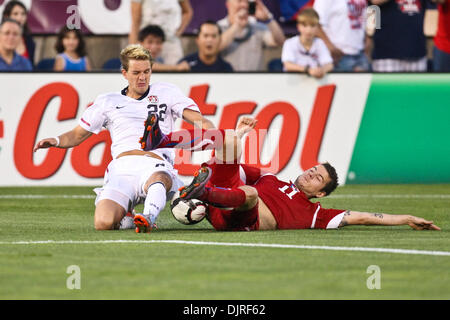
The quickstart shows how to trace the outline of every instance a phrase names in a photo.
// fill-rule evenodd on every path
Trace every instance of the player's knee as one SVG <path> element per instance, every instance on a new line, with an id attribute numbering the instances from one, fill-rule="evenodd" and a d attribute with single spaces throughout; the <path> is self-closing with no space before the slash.
<path id="1" fill-rule="evenodd" d="M 110 200 L 104 199 L 97 204 L 94 216 L 94 226 L 96 230 L 112 230 L 117 228 L 118 223 L 125 213 L 125 210 L 117 204 Z"/>
<path id="2" fill-rule="evenodd" d="M 256 205 L 258 201 L 258 192 L 255 188 L 248 186 L 242 186 L 241 189 L 242 190 L 245 192 L 246 198 L 245 205 L 248 207 L 252 207 Z"/>
<path id="3" fill-rule="evenodd" d="M 166 191 L 167 191 L 171 190 L 172 186 L 172 180 L 170 176 L 165 172 L 154 172 L 148 180 L 145 186 L 145 189 L 147 189 L 151 184 L 159 182 L 163 183 L 165 187 Z"/>
<path id="4" fill-rule="evenodd" d="M 258 191 L 254 188 L 247 188 L 246 193 L 246 198 L 248 202 L 257 202 L 258 198 Z"/>
<path id="5" fill-rule="evenodd" d="M 113 217 L 106 215 L 95 215 L 94 222 L 94 226 L 96 230 L 111 230 L 115 229 L 115 226 Z"/>

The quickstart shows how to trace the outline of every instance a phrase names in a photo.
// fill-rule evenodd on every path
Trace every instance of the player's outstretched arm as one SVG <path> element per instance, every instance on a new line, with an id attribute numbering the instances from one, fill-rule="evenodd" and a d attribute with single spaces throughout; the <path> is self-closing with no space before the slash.
<path id="1" fill-rule="evenodd" d="M 339 227 L 343 227 L 347 225 L 385 225 L 389 226 L 398 225 L 408 225 L 412 228 L 416 230 L 441 230 L 439 227 L 433 224 L 433 221 L 429 221 L 422 218 L 409 215 L 396 215 L 381 213 L 372 213 L 352 211 L 347 211 L 344 215 Z"/>
<path id="2" fill-rule="evenodd" d="M 78 145 L 88 138 L 92 133 L 86 130 L 79 125 L 72 130 L 65 133 L 61 135 L 57 138 L 48 138 L 40 140 L 36 145 L 33 150 L 35 153 L 39 149 L 43 149 L 52 147 L 65 148 L 70 148 Z M 57 142 L 59 138 L 59 143 Z"/>
<path id="3" fill-rule="evenodd" d="M 214 129 L 215 125 L 209 120 L 205 118 L 202 114 L 196 111 L 188 109 L 183 110 L 183 119 L 189 123 L 199 128 L 206 129 Z"/>

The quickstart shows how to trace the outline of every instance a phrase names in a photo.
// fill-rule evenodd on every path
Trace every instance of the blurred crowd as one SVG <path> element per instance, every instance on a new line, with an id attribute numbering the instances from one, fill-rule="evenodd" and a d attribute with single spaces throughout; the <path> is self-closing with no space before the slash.
<path id="1" fill-rule="evenodd" d="M 131 0 L 131 29 L 128 39 L 129 43 L 138 43 L 150 51 L 154 60 L 153 71 L 216 72 L 251 71 L 266 71 L 303 72 L 313 77 L 320 78 L 332 71 L 345 72 L 450 72 L 450 0 L 312 0 L 294 15 L 297 34 L 286 35 L 275 17 L 262 0 L 223 0 L 228 14 L 218 21 L 208 20 L 201 23 L 195 36 L 196 52 L 184 54 L 181 38 L 195 13 L 189 0 Z M 35 64 L 35 43 L 27 23 L 28 13 L 22 1 L 10 0 L 4 7 L 0 27 L 0 71 L 30 71 L 39 69 Z M 58 33 L 51 69 L 55 71 L 92 71 L 92 66 L 82 31 L 63 26 Z M 433 39 L 432 59 L 427 56 L 427 38 L 424 33 L 424 18 L 426 9 L 437 9 L 438 15 L 437 31 Z M 271 60 L 267 66 L 264 62 L 264 48 L 281 48 L 281 56 Z"/>

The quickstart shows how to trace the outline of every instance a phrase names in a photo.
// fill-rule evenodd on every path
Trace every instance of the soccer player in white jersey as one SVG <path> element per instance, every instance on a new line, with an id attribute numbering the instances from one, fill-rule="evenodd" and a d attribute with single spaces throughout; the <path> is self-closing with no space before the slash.
<path id="1" fill-rule="evenodd" d="M 186 121 L 204 129 L 214 128 L 213 123 L 202 116 L 195 102 L 184 95 L 176 86 L 166 83 L 149 83 L 152 72 L 152 57 L 148 50 L 139 45 L 129 45 L 121 51 L 122 74 L 128 82 L 128 86 L 121 91 L 100 95 L 89 108 L 85 110 L 77 126 L 73 129 L 57 137 L 43 139 L 36 144 L 34 150 L 51 147 L 66 148 L 77 146 L 93 134 L 98 134 L 103 127 L 109 130 L 112 141 L 111 150 L 113 161 L 108 165 L 103 188 L 96 189 L 97 195 L 94 223 L 96 230 L 105 230 L 118 229 L 122 220 L 133 207 L 144 198 L 144 213 L 135 215 L 136 232 L 149 232 L 160 212 L 164 207 L 168 196 L 180 186 L 180 182 L 173 167 L 174 153 L 173 149 L 162 149 L 147 151 L 141 149 L 140 139 L 144 131 L 144 123 L 151 113 L 158 114 L 159 126 L 164 134 L 170 133 L 174 128 L 174 123 L 177 118 L 182 118 Z"/>

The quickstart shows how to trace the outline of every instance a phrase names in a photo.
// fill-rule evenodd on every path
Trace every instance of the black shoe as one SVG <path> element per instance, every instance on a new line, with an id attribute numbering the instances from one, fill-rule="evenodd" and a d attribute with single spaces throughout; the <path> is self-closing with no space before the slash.
<path id="1" fill-rule="evenodd" d="M 180 193 L 180 197 L 184 200 L 193 199 L 197 199 L 202 200 L 201 197 L 204 194 L 205 186 L 209 180 L 212 174 L 212 170 L 209 167 L 205 166 L 200 168 L 197 172 L 194 173 L 194 178 L 192 182 L 188 186 L 184 186 L 179 189 Z"/>
<path id="2" fill-rule="evenodd" d="M 144 151 L 155 150 L 161 142 L 163 138 L 163 134 L 160 129 L 158 121 L 159 121 L 158 115 L 155 113 L 150 113 L 145 121 L 145 125 L 143 137 L 140 139 L 141 147 Z"/>

